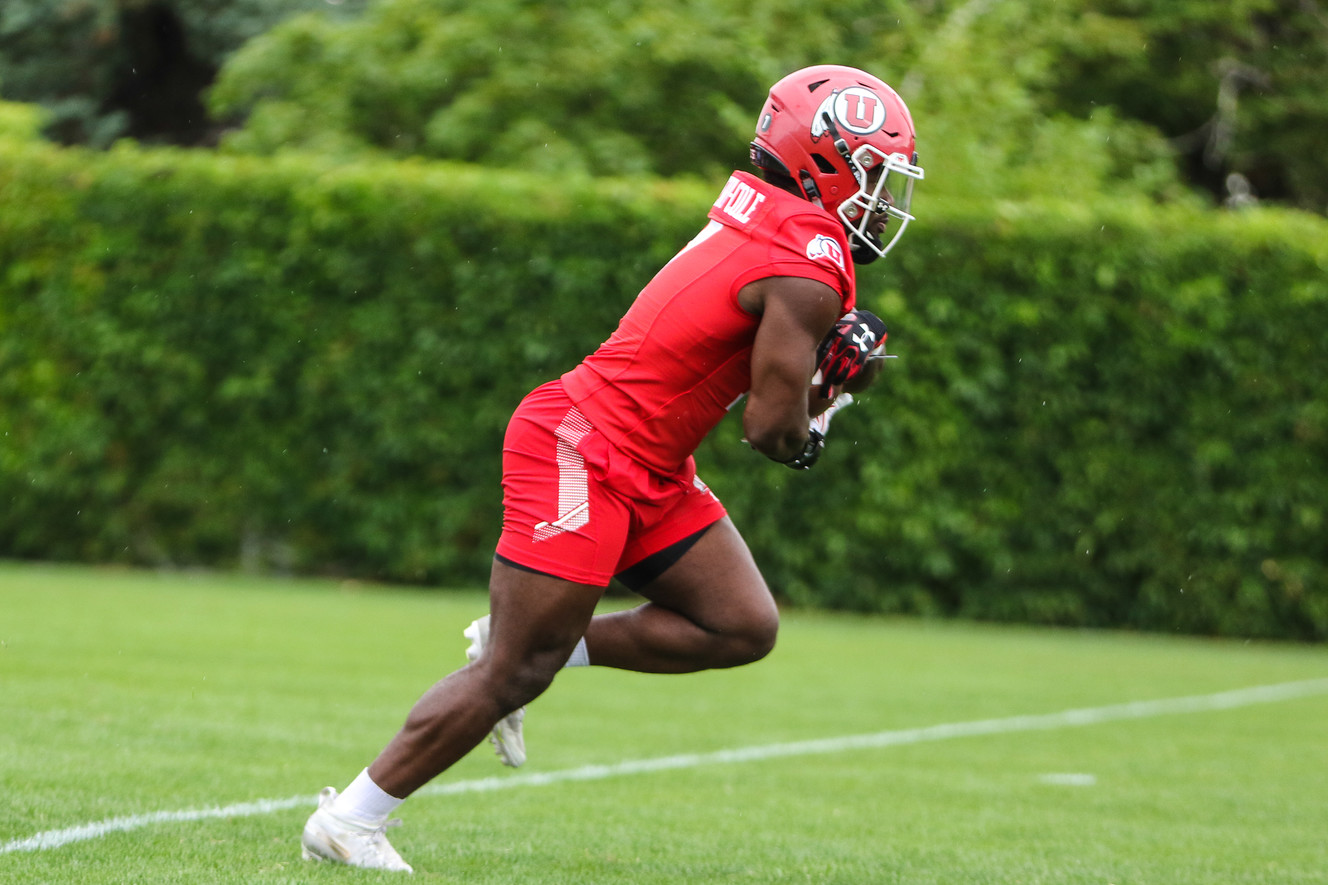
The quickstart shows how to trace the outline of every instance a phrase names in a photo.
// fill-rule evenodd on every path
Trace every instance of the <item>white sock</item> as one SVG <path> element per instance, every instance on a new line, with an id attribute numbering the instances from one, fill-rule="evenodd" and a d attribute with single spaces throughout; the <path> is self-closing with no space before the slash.
<path id="1" fill-rule="evenodd" d="M 357 777 L 335 800 L 335 809 L 338 815 L 349 816 L 362 821 L 374 824 L 380 824 L 404 801 L 388 794 L 372 781 L 366 768 Z"/>
<path id="2" fill-rule="evenodd" d="M 584 637 L 579 640 L 564 667 L 572 667 L 589 666 L 590 662 L 585 638 Z"/>

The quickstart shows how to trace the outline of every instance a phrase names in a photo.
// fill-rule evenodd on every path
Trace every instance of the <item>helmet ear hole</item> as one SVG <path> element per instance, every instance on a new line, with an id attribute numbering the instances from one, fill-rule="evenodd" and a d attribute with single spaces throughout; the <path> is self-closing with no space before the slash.
<path id="1" fill-rule="evenodd" d="M 812 153 L 812 157 L 821 172 L 827 175 L 835 175 L 838 171 L 835 166 L 826 157 L 819 153 Z"/>

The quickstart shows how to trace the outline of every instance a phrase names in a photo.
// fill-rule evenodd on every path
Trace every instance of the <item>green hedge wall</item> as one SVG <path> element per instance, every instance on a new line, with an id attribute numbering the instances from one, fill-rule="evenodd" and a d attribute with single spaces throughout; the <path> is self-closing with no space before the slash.
<path id="1" fill-rule="evenodd" d="M 808 519 L 805 544 L 772 545 L 766 554 L 796 600 L 828 599 L 853 608 L 946 613 L 978 618 L 1311 639 L 1328 637 L 1328 379 L 1328 275 L 1328 228 L 1321 219 L 1271 214 L 1216 215 L 1113 208 L 1001 206 L 987 213 L 942 212 L 894 255 L 899 281 L 866 299 L 892 320 L 900 360 L 865 410 L 844 413 L 829 457 L 848 456 L 834 490 L 799 489 L 798 506 L 832 524 L 827 531 Z M 766 513 L 759 531 L 775 531 L 777 517 Z"/>
<path id="2" fill-rule="evenodd" d="M 609 333 L 639 287 L 702 225 L 711 185 L 543 180 L 474 168 L 412 163 L 343 165 L 307 156 L 266 160 L 127 148 L 93 155 L 0 136 L 0 556 L 169 565 L 291 569 L 450 585 L 484 580 L 499 525 L 499 444 L 508 413 L 526 390 L 568 368 Z M 1303 639 L 1328 637 L 1328 381 L 1327 226 L 1318 218 L 1260 211 L 1231 215 L 1122 206 L 930 206 L 922 195 L 919 221 L 885 264 L 864 270 L 860 302 L 888 318 L 898 359 L 862 404 L 838 416 L 826 456 L 814 471 L 796 475 L 749 452 L 730 418 L 697 453 L 702 475 L 727 503 L 777 592 L 789 602 L 851 609 Z"/>

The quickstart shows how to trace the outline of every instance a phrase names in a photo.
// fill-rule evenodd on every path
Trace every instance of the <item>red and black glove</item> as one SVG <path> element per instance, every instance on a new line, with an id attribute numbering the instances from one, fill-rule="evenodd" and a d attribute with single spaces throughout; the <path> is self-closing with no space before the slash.
<path id="1" fill-rule="evenodd" d="M 819 379 L 819 395 L 827 399 L 833 398 L 836 391 L 863 371 L 869 359 L 883 351 L 887 336 L 886 326 L 880 318 L 866 310 L 857 309 L 840 318 L 819 346 L 817 372 L 814 380 Z"/>
<path id="2" fill-rule="evenodd" d="M 791 459 L 782 463 L 794 469 L 805 470 L 815 464 L 824 448 L 826 435 L 832 418 L 840 410 L 854 403 L 854 396 L 849 393 L 843 393 L 838 395 L 832 404 L 825 411 L 809 420 L 809 438 L 802 451 Z"/>

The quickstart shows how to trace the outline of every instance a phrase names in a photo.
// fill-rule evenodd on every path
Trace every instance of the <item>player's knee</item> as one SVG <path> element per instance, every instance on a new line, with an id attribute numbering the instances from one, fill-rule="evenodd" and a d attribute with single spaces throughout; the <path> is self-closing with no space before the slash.
<path id="1" fill-rule="evenodd" d="M 779 623 L 777 611 L 772 608 L 768 611 L 763 611 L 750 617 L 739 627 L 724 633 L 724 666 L 739 666 L 757 661 L 765 657 L 772 651 L 776 643 Z"/>
<path id="2" fill-rule="evenodd" d="M 502 708 L 509 712 L 530 703 L 548 688 L 561 667 L 561 663 L 555 661 L 555 655 L 535 655 L 523 660 L 494 676 L 492 693 Z"/>
<path id="3" fill-rule="evenodd" d="M 765 657 L 774 649 L 777 639 L 779 624 L 779 620 L 777 612 L 772 611 L 755 625 L 750 640 L 751 644 L 752 660 L 758 660 Z"/>

